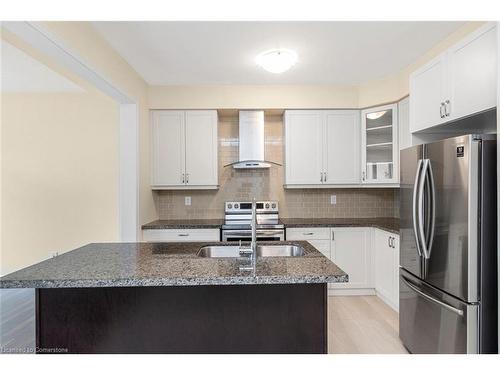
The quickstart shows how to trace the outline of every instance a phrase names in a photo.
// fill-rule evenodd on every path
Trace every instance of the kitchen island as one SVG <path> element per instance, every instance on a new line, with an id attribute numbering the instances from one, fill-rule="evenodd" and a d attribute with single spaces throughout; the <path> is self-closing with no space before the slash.
<path id="1" fill-rule="evenodd" d="M 5 276 L 0 279 L 0 288 L 36 288 L 36 343 L 38 348 L 73 353 L 327 353 L 327 282 L 348 282 L 348 276 L 307 242 L 293 241 L 305 250 L 302 256 L 278 257 L 258 257 L 253 270 L 241 270 L 240 266 L 248 264 L 248 258 L 210 258 L 198 256 L 199 248 L 212 245 L 235 245 L 231 243 L 104 243 L 88 245 Z M 285 242 L 271 244 L 290 244 Z"/>

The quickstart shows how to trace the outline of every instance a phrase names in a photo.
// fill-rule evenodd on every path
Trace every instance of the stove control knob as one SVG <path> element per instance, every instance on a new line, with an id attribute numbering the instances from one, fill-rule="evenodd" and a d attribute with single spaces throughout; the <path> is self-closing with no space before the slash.
<path id="1" fill-rule="evenodd" d="M 274 210 L 276 207 L 276 203 L 272 203 L 272 206 L 271 206 Z"/>
<path id="2" fill-rule="evenodd" d="M 236 204 L 235 202 L 234 207 L 236 210 L 239 206 L 239 204 L 237 203 Z"/>
<path id="3" fill-rule="evenodd" d="M 232 209 L 232 205 L 230 202 L 227 206 L 228 209 Z"/>
<path id="4" fill-rule="evenodd" d="M 269 209 L 270 206 L 269 203 L 266 203 L 265 206 L 266 209 Z"/>

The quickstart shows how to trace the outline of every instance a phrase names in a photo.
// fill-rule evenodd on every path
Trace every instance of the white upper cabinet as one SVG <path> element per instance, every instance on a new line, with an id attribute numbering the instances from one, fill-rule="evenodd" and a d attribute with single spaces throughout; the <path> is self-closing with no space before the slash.
<path id="1" fill-rule="evenodd" d="M 413 133 L 484 110 L 496 107 L 496 77 L 497 61 L 496 28 L 495 23 L 489 23 L 467 36 L 467 37 L 410 75 L 410 128 Z"/>
<path id="2" fill-rule="evenodd" d="M 449 80 L 450 84 L 449 91 L 449 103 L 447 103 L 447 115 L 449 119 L 457 119 L 473 113 L 492 108 L 496 106 L 496 100 L 497 80 L 496 81 L 497 70 L 496 28 L 493 23 L 485 28 L 480 30 L 451 48 L 448 53 Z"/>
<path id="3" fill-rule="evenodd" d="M 152 189 L 208 189 L 217 188 L 218 179 L 217 124 L 217 111 L 186 111 L 154 110 L 151 115 L 152 121 Z"/>
<path id="4" fill-rule="evenodd" d="M 301 185 L 322 183 L 323 138 L 323 115 L 321 111 L 294 110 L 285 112 L 285 152 L 286 156 L 285 168 L 286 184 L 294 184 Z"/>
<path id="5" fill-rule="evenodd" d="M 397 184 L 399 181 L 399 149 L 397 104 L 392 104 L 368 109 L 361 111 L 361 158 L 362 184 Z"/>
<path id="6" fill-rule="evenodd" d="M 328 184 L 358 184 L 360 181 L 360 151 L 360 142 L 359 111 L 325 111 L 324 162 L 323 171 L 324 169 L 323 183 Z"/>
<path id="7" fill-rule="evenodd" d="M 185 160 L 185 117 L 183 111 L 154 111 L 152 115 L 152 147 L 153 151 L 152 155 L 153 159 L 152 182 L 152 186 L 173 186 L 183 184 L 183 179 Z"/>
<path id="8" fill-rule="evenodd" d="M 410 128 L 412 132 L 424 129 L 432 125 L 437 125 L 445 121 L 444 116 L 444 103 L 446 95 L 446 81 L 445 66 L 446 62 L 445 55 L 440 55 L 415 72 L 410 77 Z"/>
<path id="9" fill-rule="evenodd" d="M 215 111 L 186 111 L 186 121 L 185 125 L 186 143 L 185 149 L 186 151 L 186 172 L 185 181 L 188 186 L 199 186 L 210 185 L 214 186 L 218 184 L 218 174 L 217 129 L 217 115 Z"/>
<path id="10" fill-rule="evenodd" d="M 289 186 L 316 185 L 335 185 L 358 184 L 360 180 L 359 167 L 359 111 L 353 110 L 287 110 L 285 114 L 285 184 Z"/>

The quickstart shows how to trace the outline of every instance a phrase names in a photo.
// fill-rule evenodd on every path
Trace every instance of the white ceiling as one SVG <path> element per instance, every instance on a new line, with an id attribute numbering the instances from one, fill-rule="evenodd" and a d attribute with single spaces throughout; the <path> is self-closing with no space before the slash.
<path id="1" fill-rule="evenodd" d="M 93 22 L 94 26 L 146 81 L 152 85 L 244 84 L 325 84 L 354 85 L 385 77 L 407 66 L 463 24 L 463 22 Z M 279 75 L 269 73 L 256 66 L 254 59 L 257 54 L 265 50 L 279 47 L 293 49 L 298 53 L 299 60 L 291 70 Z"/>
<path id="2" fill-rule="evenodd" d="M 1 44 L 1 91 L 5 93 L 45 93 L 68 92 L 84 92 L 82 88 L 66 78 L 55 72 L 43 64 L 2 39 Z"/>

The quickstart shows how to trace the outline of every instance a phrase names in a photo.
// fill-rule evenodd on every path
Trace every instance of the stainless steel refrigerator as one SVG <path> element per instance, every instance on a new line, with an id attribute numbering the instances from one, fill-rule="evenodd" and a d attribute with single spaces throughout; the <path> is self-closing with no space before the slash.
<path id="1" fill-rule="evenodd" d="M 406 348 L 412 353 L 497 353 L 497 217 L 496 141 L 493 135 L 467 135 L 402 150 L 400 156 L 401 179 L 400 200 L 400 312 L 399 334 Z"/>

